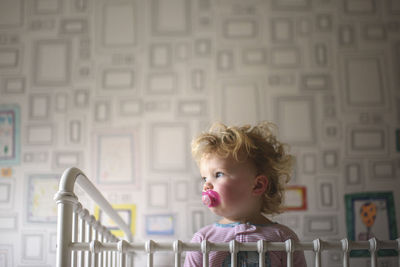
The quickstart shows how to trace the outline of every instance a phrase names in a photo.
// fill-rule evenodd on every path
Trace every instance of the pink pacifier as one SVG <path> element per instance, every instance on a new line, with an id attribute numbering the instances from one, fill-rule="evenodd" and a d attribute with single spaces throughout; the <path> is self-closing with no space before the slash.
<path id="1" fill-rule="evenodd" d="M 210 190 L 206 190 L 208 191 L 202 192 L 202 200 L 203 204 L 208 206 L 209 207 L 215 207 L 219 205 L 220 203 L 220 199 L 219 195 L 216 191 Z"/>

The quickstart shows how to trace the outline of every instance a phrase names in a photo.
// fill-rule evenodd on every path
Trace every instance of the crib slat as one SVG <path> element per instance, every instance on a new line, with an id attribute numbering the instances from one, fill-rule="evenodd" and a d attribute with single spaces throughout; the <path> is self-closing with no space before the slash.
<path id="1" fill-rule="evenodd" d="M 313 240 L 313 248 L 315 255 L 315 267 L 320 267 L 321 265 L 321 256 L 322 244 L 320 239 L 317 239 Z"/>
<path id="2" fill-rule="evenodd" d="M 203 240 L 201 243 L 201 250 L 203 257 L 203 267 L 208 267 L 209 265 L 209 253 L 210 249 L 209 242 L 207 240 Z"/>
<path id="3" fill-rule="evenodd" d="M 257 250 L 259 254 L 259 267 L 265 267 L 265 261 L 266 245 L 266 241 L 264 240 L 259 240 L 257 243 Z"/>
<path id="4" fill-rule="evenodd" d="M 121 253 L 120 256 L 120 260 L 119 267 L 125 267 L 126 265 L 126 255 L 123 253 Z"/>
<path id="5" fill-rule="evenodd" d="M 80 221 L 80 231 L 79 241 L 81 242 L 85 242 L 86 230 L 85 232 L 86 227 L 85 222 L 81 216 Z M 82 251 L 80 251 L 80 260 L 79 265 L 80 267 L 84 267 L 85 257 L 86 252 Z"/>
<path id="6" fill-rule="evenodd" d="M 103 253 L 102 251 L 98 253 L 98 265 L 99 267 L 103 267 Z M 102 235 L 100 231 L 101 231 L 101 229 L 97 230 L 100 232 L 98 233 L 99 235 L 97 240 L 102 243 Z"/>
<path id="7" fill-rule="evenodd" d="M 91 266 L 98 267 L 99 267 L 99 253 L 96 252 L 96 249 L 93 253 L 92 251 L 92 257 L 93 265 Z M 94 240 L 98 241 L 98 231 L 97 227 L 93 227 L 94 229 Z"/>
<path id="8" fill-rule="evenodd" d="M 126 254 L 128 245 L 127 241 L 123 240 L 122 240 L 118 242 L 118 246 L 119 256 L 119 267 L 126 267 L 127 261 L 127 259 Z"/>
<path id="9" fill-rule="evenodd" d="M 346 238 L 340 241 L 341 243 L 343 255 L 343 267 L 349 267 L 349 240 Z"/>
<path id="10" fill-rule="evenodd" d="M 72 242 L 77 242 L 78 240 L 78 211 L 79 206 L 76 205 L 74 209 L 73 215 L 72 230 L 73 235 L 72 236 Z M 76 251 L 72 251 L 72 266 L 77 266 L 77 262 L 78 252 Z"/>
<path id="11" fill-rule="evenodd" d="M 293 252 L 294 248 L 293 241 L 292 239 L 289 239 L 285 241 L 285 245 L 287 257 L 287 267 L 293 267 Z"/>
<path id="12" fill-rule="evenodd" d="M 175 259 L 174 257 L 175 263 L 175 267 L 181 267 L 181 259 L 182 245 L 182 241 L 178 240 L 175 240 L 173 244 L 173 250 L 175 253 Z"/>
<path id="13" fill-rule="evenodd" d="M 376 238 L 373 238 L 369 240 L 370 247 L 369 249 L 371 257 L 371 267 L 377 267 L 377 246 L 378 246 Z"/>
<path id="14" fill-rule="evenodd" d="M 239 245 L 237 241 L 235 240 L 233 240 L 229 242 L 229 247 L 231 255 L 231 266 L 233 267 L 237 267 L 237 254 L 239 250 Z"/>
<path id="15" fill-rule="evenodd" d="M 88 228 L 88 240 L 86 241 L 90 242 L 92 239 L 92 227 L 89 223 L 87 224 Z M 92 266 L 92 253 L 89 252 L 89 253 L 87 261 L 88 259 L 87 263 L 88 261 L 88 266 Z"/>
<path id="16" fill-rule="evenodd" d="M 109 255 L 110 255 L 109 251 L 107 251 L 103 253 L 103 267 L 107 267 L 110 266 L 109 261 L 108 263 Z M 108 236 L 107 238 L 107 234 L 106 232 L 103 236 L 103 242 L 108 243 L 109 241 Z"/>
<path id="17" fill-rule="evenodd" d="M 154 245 L 154 241 L 150 240 L 148 240 L 145 244 L 145 250 L 147 253 L 147 267 L 153 267 L 153 255 Z"/>

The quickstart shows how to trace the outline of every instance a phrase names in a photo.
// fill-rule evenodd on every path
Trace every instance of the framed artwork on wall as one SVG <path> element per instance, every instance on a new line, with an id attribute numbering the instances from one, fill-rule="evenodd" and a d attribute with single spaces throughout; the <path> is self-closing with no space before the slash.
<path id="1" fill-rule="evenodd" d="M 366 241 L 374 237 L 380 240 L 393 240 L 398 237 L 393 192 L 365 192 L 361 193 L 345 194 L 346 217 L 347 233 L 349 240 L 358 241 Z M 351 257 L 369 257 L 370 255 L 369 251 L 363 250 L 353 250 L 350 254 Z M 378 256 L 397 256 L 398 253 L 394 250 L 386 250 L 378 250 Z"/>
<path id="2" fill-rule="evenodd" d="M 129 225 L 132 235 L 136 234 L 135 233 L 136 225 L 136 205 L 132 204 L 113 204 L 112 206 L 117 212 L 121 217 L 125 223 Z M 94 215 L 97 220 L 101 222 L 101 224 L 110 230 L 113 235 L 120 237 L 124 237 L 124 232 L 119 228 L 117 226 L 97 205 L 95 208 Z"/>
<path id="3" fill-rule="evenodd" d="M 32 174 L 27 177 L 27 211 L 26 218 L 29 223 L 48 223 L 55 224 L 57 220 L 57 205 L 53 199 L 54 195 L 58 190 L 59 180 L 60 179 L 59 175 L 53 174 Z"/>
<path id="4" fill-rule="evenodd" d="M 20 159 L 20 111 L 19 106 L 15 105 L 0 105 L 0 165 L 14 165 L 19 163 Z"/>
<path id="5" fill-rule="evenodd" d="M 172 214 L 150 214 L 145 216 L 146 225 L 145 228 L 146 235 L 165 236 L 173 236 L 175 233 L 175 216 Z"/>
<path id="6" fill-rule="evenodd" d="M 287 186 L 285 190 L 285 210 L 290 211 L 294 211 L 307 210 L 307 202 L 306 187 L 304 186 Z"/>

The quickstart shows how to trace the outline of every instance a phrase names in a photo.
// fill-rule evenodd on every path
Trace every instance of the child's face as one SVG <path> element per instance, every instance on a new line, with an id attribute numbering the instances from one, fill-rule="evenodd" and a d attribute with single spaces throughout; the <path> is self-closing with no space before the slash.
<path id="1" fill-rule="evenodd" d="M 256 210 L 259 211 L 259 195 L 254 194 L 255 179 L 257 175 L 256 168 L 252 163 L 247 161 L 243 162 L 236 161 L 233 157 L 223 158 L 216 155 L 207 155 L 200 160 L 200 172 L 204 182 L 203 191 L 212 189 L 218 193 L 220 197 L 220 205 L 210 208 L 215 214 L 234 221 L 238 221 L 253 215 Z"/>

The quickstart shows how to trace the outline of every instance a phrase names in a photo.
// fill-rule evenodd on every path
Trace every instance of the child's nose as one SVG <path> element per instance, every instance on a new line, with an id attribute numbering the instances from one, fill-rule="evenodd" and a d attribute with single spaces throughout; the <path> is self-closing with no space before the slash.
<path id="1" fill-rule="evenodd" d="M 213 188 L 213 187 L 212 183 L 208 182 L 205 182 L 203 186 L 203 191 L 212 190 Z"/>

